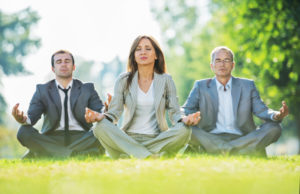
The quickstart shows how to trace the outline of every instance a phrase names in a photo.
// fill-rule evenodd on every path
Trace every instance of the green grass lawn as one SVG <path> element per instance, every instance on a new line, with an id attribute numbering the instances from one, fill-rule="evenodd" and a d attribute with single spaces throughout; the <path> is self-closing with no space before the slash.
<path id="1" fill-rule="evenodd" d="M 96 158 L 94 157 L 81 157 L 66 159 L 11 160 L 0 159 L 0 193 L 7 194 L 15 193 L 46 194 L 55 194 L 64 193 L 68 194 L 81 193 L 139 193 L 143 194 L 150 193 L 198 193 L 196 194 L 225 193 L 231 194 L 233 193 L 274 194 L 278 193 L 283 194 L 299 194 L 300 156 L 272 157 L 267 159 L 261 158 L 239 157 L 228 157 L 200 155 L 184 155 L 173 158 L 151 159 L 142 160 L 134 159 L 128 159 L 112 160 L 105 157 Z"/>

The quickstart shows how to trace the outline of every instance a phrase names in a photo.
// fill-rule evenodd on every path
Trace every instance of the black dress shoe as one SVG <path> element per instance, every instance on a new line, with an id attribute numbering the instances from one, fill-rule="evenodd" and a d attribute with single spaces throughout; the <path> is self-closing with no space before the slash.
<path id="1" fill-rule="evenodd" d="M 73 151 L 71 154 L 71 156 L 99 156 L 104 154 L 97 149 L 95 150 L 91 150 L 77 151 Z"/>
<path id="2" fill-rule="evenodd" d="M 267 156 L 265 148 L 261 149 L 257 149 L 243 148 L 245 149 L 238 150 L 236 153 L 236 155 L 243 155 L 250 156 L 254 157 L 267 158 Z"/>
<path id="3" fill-rule="evenodd" d="M 185 153 L 199 153 L 201 154 L 206 153 L 205 149 L 201 146 L 200 145 L 196 146 L 197 145 L 188 145 L 184 152 Z"/>
<path id="4" fill-rule="evenodd" d="M 24 155 L 23 154 L 22 159 L 29 159 L 36 158 L 37 157 L 35 153 L 29 150 L 27 151 L 26 151 Z"/>

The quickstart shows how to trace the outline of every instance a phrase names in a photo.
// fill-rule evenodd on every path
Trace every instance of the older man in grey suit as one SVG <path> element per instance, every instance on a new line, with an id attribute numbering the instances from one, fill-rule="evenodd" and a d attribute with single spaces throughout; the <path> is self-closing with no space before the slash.
<path id="1" fill-rule="evenodd" d="M 23 112 L 19 110 L 19 103 L 13 107 L 12 114 L 16 120 L 22 125 L 18 132 L 17 137 L 21 144 L 30 150 L 24 157 L 47 156 L 56 156 L 61 157 L 79 154 L 96 154 L 103 153 L 104 149 L 99 142 L 94 136 L 91 130 L 92 124 L 87 123 L 84 116 L 85 112 L 85 107 L 89 107 L 93 110 L 100 112 L 103 107 L 103 105 L 92 83 L 85 83 L 73 78 L 72 74 L 75 69 L 74 58 L 70 52 L 63 50 L 59 50 L 51 56 L 52 70 L 55 75 L 55 79 L 45 84 L 38 84 L 35 92 L 30 103 L 27 116 Z M 33 127 L 41 117 L 42 114 L 44 118 L 43 126 L 40 133 Z"/>
<path id="2" fill-rule="evenodd" d="M 233 52 L 228 47 L 216 47 L 211 54 L 211 70 L 215 73 L 215 77 L 211 79 L 207 79 L 196 81 L 192 90 L 183 107 L 186 115 L 199 111 L 201 112 L 201 120 L 197 126 L 192 129 L 192 137 L 190 144 L 193 149 L 204 151 L 208 153 L 218 153 L 261 154 L 265 155 L 265 147 L 274 142 L 278 139 L 281 133 L 280 121 L 288 114 L 288 108 L 284 100 L 279 111 L 273 111 L 266 106 L 261 99 L 253 81 L 246 79 L 237 78 L 233 77 L 231 73 L 235 65 Z M 265 121 L 262 125 L 257 128 L 253 119 L 253 114 L 259 118 Z"/>

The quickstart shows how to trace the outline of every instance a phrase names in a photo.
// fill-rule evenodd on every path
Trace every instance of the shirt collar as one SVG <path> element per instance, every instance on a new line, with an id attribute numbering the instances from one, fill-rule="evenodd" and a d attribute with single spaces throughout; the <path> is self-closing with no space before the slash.
<path id="1" fill-rule="evenodd" d="M 218 90 L 222 90 L 221 89 L 223 90 L 224 88 L 223 84 L 221 84 L 216 78 L 216 85 Z M 231 89 L 232 85 L 232 77 L 230 77 L 230 79 L 227 83 L 225 87 L 227 89 Z"/>
<path id="2" fill-rule="evenodd" d="M 68 88 L 72 88 L 73 80 L 74 79 L 72 79 L 67 86 L 66 89 Z M 55 79 L 55 82 L 57 87 L 60 86 L 61 88 L 65 88 Z"/>

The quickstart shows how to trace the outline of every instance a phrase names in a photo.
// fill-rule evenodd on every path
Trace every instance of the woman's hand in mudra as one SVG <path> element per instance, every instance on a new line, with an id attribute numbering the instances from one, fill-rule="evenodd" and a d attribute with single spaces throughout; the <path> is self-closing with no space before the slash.
<path id="1" fill-rule="evenodd" d="M 199 110 L 198 112 L 191 114 L 187 115 L 189 116 L 185 116 L 182 118 L 182 122 L 187 125 L 190 126 L 197 125 L 199 122 L 201 118 Z"/>
<path id="2" fill-rule="evenodd" d="M 92 123 L 101 121 L 104 117 L 105 119 L 105 115 L 101 113 L 94 111 L 88 108 L 86 108 L 85 115 L 85 119 L 87 123 Z"/>

